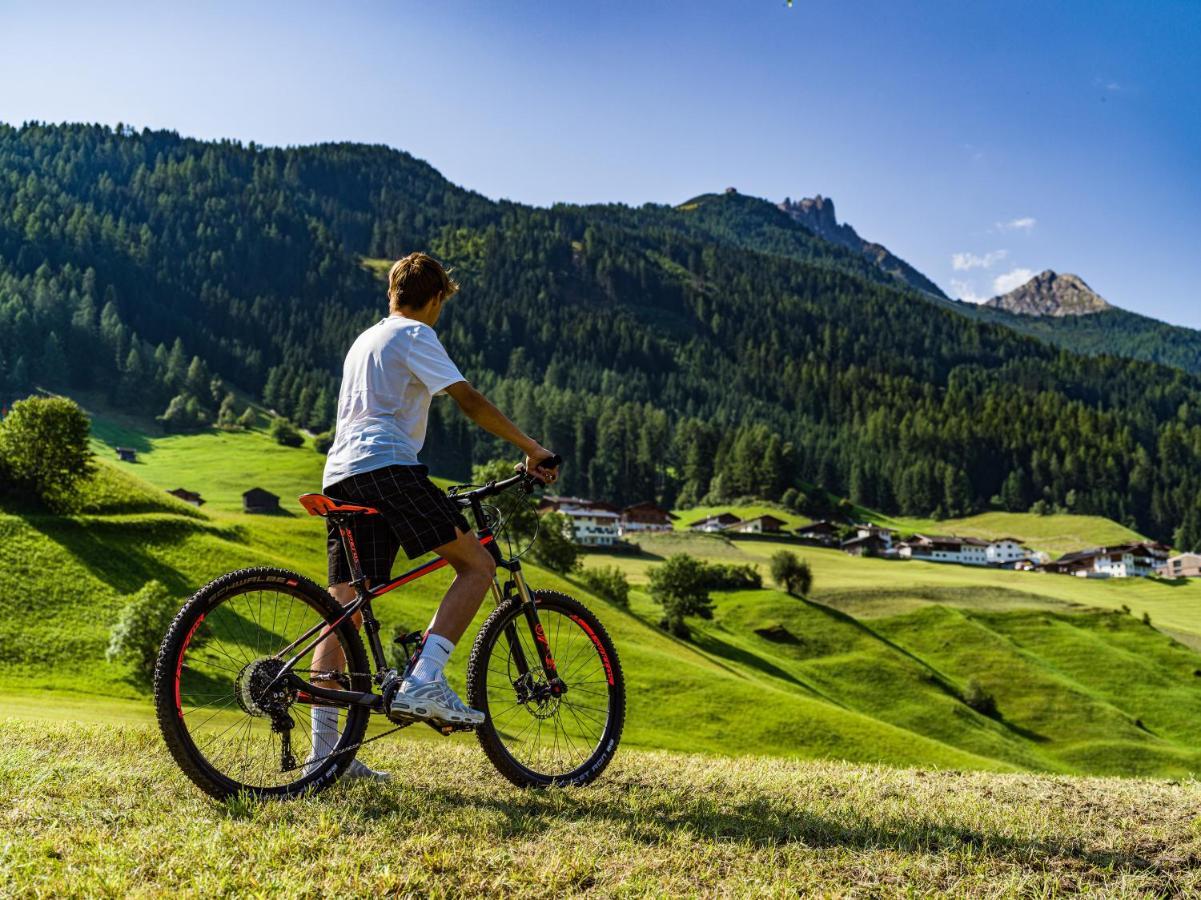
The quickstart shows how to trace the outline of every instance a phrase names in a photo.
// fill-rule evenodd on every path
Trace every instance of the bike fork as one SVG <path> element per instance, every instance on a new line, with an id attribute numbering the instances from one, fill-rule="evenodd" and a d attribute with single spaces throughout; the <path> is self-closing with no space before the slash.
<path id="1" fill-rule="evenodd" d="M 539 655 L 539 663 L 553 694 L 559 694 L 561 690 L 556 664 L 537 612 L 537 607 L 520 570 L 516 569 L 512 573 L 512 582 L 521 601 L 521 607 L 535 647 Z M 512 621 L 505 627 L 505 634 L 513 654 L 514 663 L 520 676 L 530 675 L 531 668 L 518 634 L 516 624 Z"/>

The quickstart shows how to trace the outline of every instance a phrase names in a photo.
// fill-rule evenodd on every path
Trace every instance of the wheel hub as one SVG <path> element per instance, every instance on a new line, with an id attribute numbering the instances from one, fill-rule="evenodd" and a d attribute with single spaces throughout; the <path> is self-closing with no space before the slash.
<path id="1" fill-rule="evenodd" d="M 517 696 L 517 701 L 523 705 L 531 715 L 538 719 L 547 719 L 553 717 L 558 710 L 559 702 L 559 694 L 543 679 L 536 679 L 531 672 L 519 678 L 515 685 Z"/>
<path id="2" fill-rule="evenodd" d="M 296 698 L 295 693 L 282 680 L 277 682 L 276 678 L 283 669 L 284 661 L 273 658 L 263 658 L 247 663 L 236 677 L 236 697 L 241 708 L 250 716 L 275 718 L 285 713 Z"/>

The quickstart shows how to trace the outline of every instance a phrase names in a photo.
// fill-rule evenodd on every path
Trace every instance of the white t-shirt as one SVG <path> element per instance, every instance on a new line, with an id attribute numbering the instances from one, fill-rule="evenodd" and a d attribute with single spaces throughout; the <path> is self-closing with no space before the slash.
<path id="1" fill-rule="evenodd" d="M 325 488 L 353 475 L 393 465 L 416 465 L 426 435 L 428 412 L 432 398 L 454 383 L 466 380 L 451 360 L 430 326 L 395 314 L 379 322 L 359 335 L 346 356 L 339 398 L 335 438 L 324 469 L 323 484 Z"/>

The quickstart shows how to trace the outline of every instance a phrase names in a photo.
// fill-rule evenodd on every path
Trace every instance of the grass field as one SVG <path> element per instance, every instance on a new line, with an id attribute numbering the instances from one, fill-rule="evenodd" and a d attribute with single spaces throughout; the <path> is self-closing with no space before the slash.
<path id="1" fill-rule="evenodd" d="M 640 557 L 588 555 L 587 564 L 613 564 L 627 572 L 635 588 L 629 611 L 613 608 L 570 579 L 532 567 L 532 584 L 571 592 L 597 610 L 617 641 L 631 690 L 626 746 L 730 754 L 746 753 L 958 768 L 1183 777 L 1201 768 L 1195 721 L 1201 722 L 1201 656 L 1183 644 L 1201 646 L 1201 584 L 1143 581 L 1087 582 L 1072 578 L 849 557 L 837 551 L 677 532 L 643 538 Z M 127 597 L 154 577 L 180 598 L 225 570 L 252 564 L 276 564 L 321 580 L 324 568 L 323 523 L 306 515 L 248 516 L 237 511 L 246 484 L 266 486 L 286 499 L 318 485 L 321 457 L 310 448 L 282 449 L 257 431 L 149 437 L 128 424 L 100 418 L 95 429 L 98 445 L 135 445 L 141 461 L 133 465 L 104 461 L 79 514 L 63 517 L 17 510 L 0 511 L 0 676 L 0 712 L 23 719 L 138 720 L 149 713 L 147 695 L 124 668 L 102 661 L 109 627 Z M 815 570 L 815 589 L 807 602 L 770 590 L 717 593 L 714 621 L 697 623 L 691 643 L 672 638 L 655 627 L 661 612 L 644 590 L 648 567 L 674 552 L 761 567 L 781 545 L 800 552 Z M 448 580 L 440 573 L 381 599 L 377 610 L 386 628 L 426 623 Z M 162 492 L 177 484 L 199 490 L 212 501 L 198 512 Z M 999 713 L 985 715 L 963 702 L 973 681 L 994 697 Z M 461 685 L 464 653 L 452 659 L 452 680 Z"/>
<path id="2" fill-rule="evenodd" d="M 747 757 L 727 760 L 684 754 L 624 752 L 597 785 L 582 789 L 521 792 L 496 777 L 470 739 L 449 739 L 438 748 L 401 741 L 372 744 L 364 758 L 398 775 L 391 785 L 342 784 L 318 797 L 288 803 L 210 802 L 172 769 L 155 730 L 146 726 L 86 726 L 6 721 L 0 752 L 0 809 L 6 837 L 0 846 L 0 892 L 7 896 L 437 896 L 475 894 L 530 897 L 599 896 L 1054 896 L 1092 892 L 1112 896 L 1189 896 L 1201 891 L 1201 788 L 1197 783 L 940 772 Z"/>

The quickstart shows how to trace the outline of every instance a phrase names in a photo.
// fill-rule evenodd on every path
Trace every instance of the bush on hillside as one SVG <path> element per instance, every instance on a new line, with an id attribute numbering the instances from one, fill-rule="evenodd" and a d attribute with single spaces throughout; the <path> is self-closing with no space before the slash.
<path id="1" fill-rule="evenodd" d="M 584 568 L 581 574 L 582 581 L 596 594 L 616 606 L 623 608 L 628 608 L 630 587 L 628 580 L 622 571 L 613 565 L 594 568 Z"/>
<path id="2" fill-rule="evenodd" d="M 686 617 L 693 616 L 704 619 L 713 619 L 713 606 L 708 594 L 706 566 L 698 560 L 686 554 L 675 554 L 667 559 L 662 565 L 651 568 L 649 572 L 649 586 L 652 597 L 663 607 L 665 615 L 660 623 L 660 627 L 678 637 L 686 639 L 691 636 L 685 621 Z"/>
<path id="3" fill-rule="evenodd" d="M 270 437 L 283 446 L 292 447 L 299 447 L 303 445 L 304 441 L 303 437 L 294 425 L 283 417 L 277 417 L 272 420 L 269 430 Z"/>
<path id="4" fill-rule="evenodd" d="M 110 639 L 106 654 L 109 662 L 121 661 L 132 664 L 137 679 L 148 684 L 152 678 L 161 640 L 181 605 L 160 582 L 153 580 L 148 582 L 127 601 L 110 631 Z M 192 647 L 198 646 L 194 636 Z"/>
<path id="5" fill-rule="evenodd" d="M 237 428 L 237 416 L 235 410 L 236 399 L 233 393 L 230 392 L 225 394 L 218 411 L 216 423 L 217 427 L 227 429 Z M 214 379 L 215 386 L 220 379 Z"/>
<path id="6" fill-rule="evenodd" d="M 779 551 L 771 556 L 771 576 L 774 582 L 789 594 L 800 597 L 808 595 L 812 588 L 813 580 L 812 572 L 809 564 L 790 551 Z"/>
<path id="7" fill-rule="evenodd" d="M 751 565 L 740 565 L 715 563 L 703 564 L 705 573 L 705 586 L 711 590 L 746 590 L 762 588 L 762 577 L 757 568 Z"/>
<path id="8" fill-rule="evenodd" d="M 970 678 L 962 699 L 966 705 L 982 715 L 992 718 L 998 717 L 997 703 L 994 696 L 984 688 L 982 684 L 974 678 Z"/>
<path id="9" fill-rule="evenodd" d="M 197 429 L 203 427 L 208 421 L 207 415 L 195 396 L 181 393 L 173 397 L 164 412 L 155 418 L 166 431 L 184 431 Z"/>
<path id="10" fill-rule="evenodd" d="M 314 449 L 319 453 L 323 455 L 327 455 L 331 448 L 334 440 L 334 432 L 331 430 L 316 435 L 314 439 Z"/>
<path id="11" fill-rule="evenodd" d="M 248 405 L 242 413 L 236 420 L 236 424 L 243 429 L 250 429 L 255 427 L 257 423 L 257 415 L 252 406 Z"/>
<path id="12" fill-rule="evenodd" d="M 90 420 L 75 401 L 60 397 L 31 397 L 14 403 L 9 413 L 0 423 L 0 488 L 6 483 L 16 493 L 55 508 L 62 506 L 74 495 L 81 481 L 90 476 L 94 469 L 89 442 Z"/>

